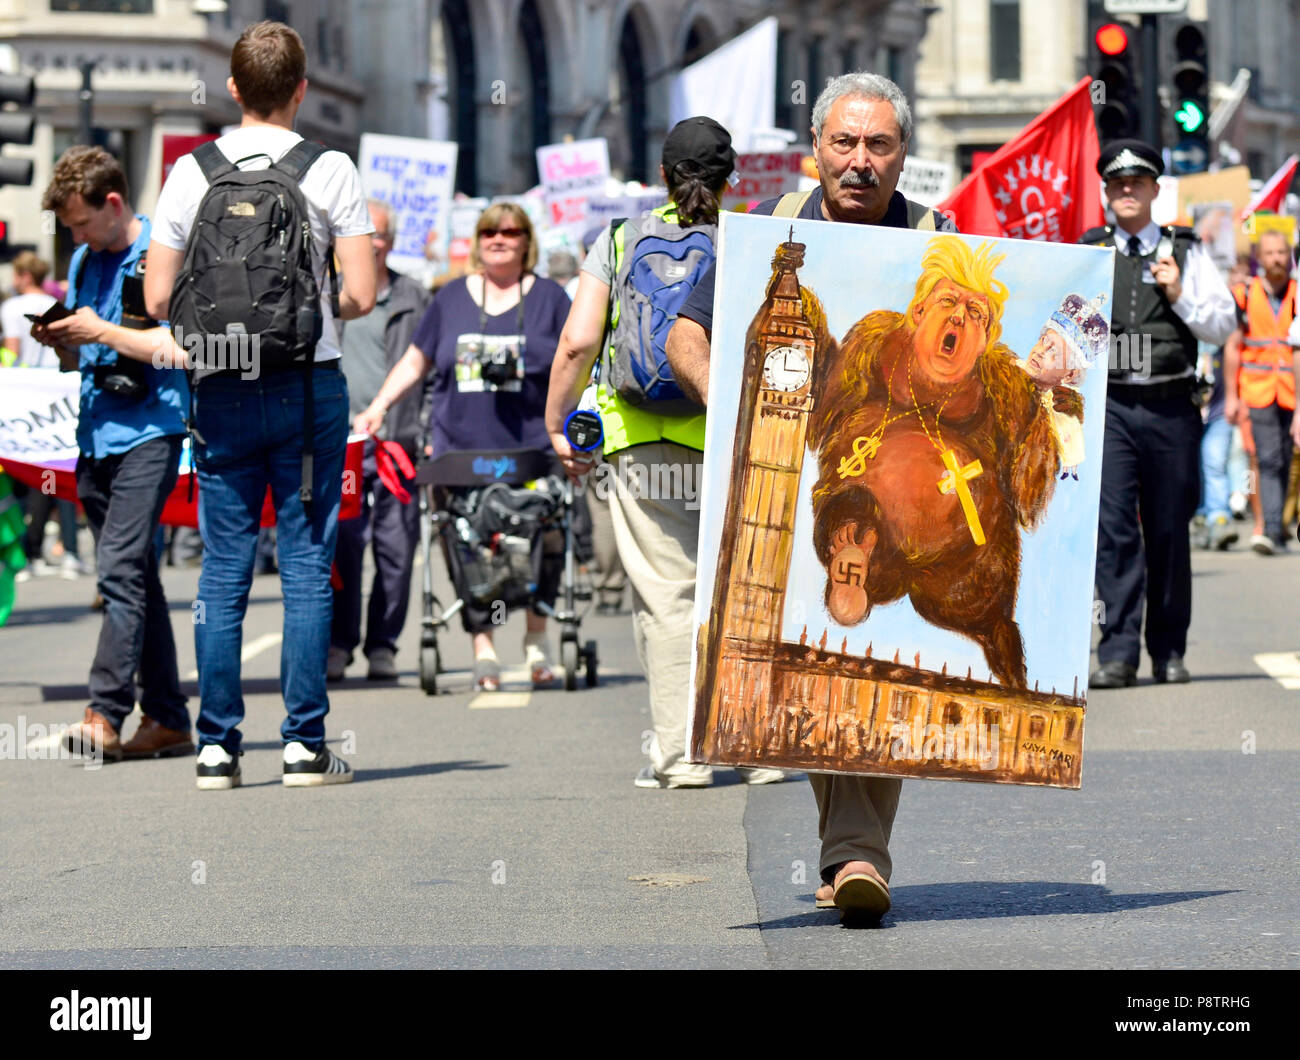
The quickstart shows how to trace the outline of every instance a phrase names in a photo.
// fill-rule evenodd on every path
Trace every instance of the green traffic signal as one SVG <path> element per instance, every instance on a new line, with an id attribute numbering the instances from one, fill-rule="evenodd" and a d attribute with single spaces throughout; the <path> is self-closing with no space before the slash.
<path id="1" fill-rule="evenodd" d="M 1206 118 L 1205 112 L 1197 101 L 1190 99 L 1182 99 L 1179 108 L 1173 115 L 1175 121 L 1186 134 L 1193 134 L 1202 129 L 1205 124 Z"/>

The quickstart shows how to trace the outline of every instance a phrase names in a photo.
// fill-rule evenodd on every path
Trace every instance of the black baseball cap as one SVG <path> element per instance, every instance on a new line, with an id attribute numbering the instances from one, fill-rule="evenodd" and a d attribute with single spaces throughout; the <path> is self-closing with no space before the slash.
<path id="1" fill-rule="evenodd" d="M 690 162 L 699 167 L 705 180 L 711 184 L 722 181 L 730 175 L 734 169 L 736 154 L 731 145 L 731 138 L 727 130 L 714 120 L 705 116 L 695 116 L 677 123 L 669 133 L 664 143 L 662 161 L 665 173 L 670 185 L 675 184 L 674 171 L 682 162 Z"/>

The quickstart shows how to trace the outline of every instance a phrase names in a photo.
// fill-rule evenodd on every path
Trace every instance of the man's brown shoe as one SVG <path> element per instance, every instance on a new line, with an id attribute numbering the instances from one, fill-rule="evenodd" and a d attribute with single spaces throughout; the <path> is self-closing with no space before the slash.
<path id="1" fill-rule="evenodd" d="M 101 757 L 106 760 L 117 761 L 123 757 L 122 745 L 118 734 L 107 720 L 88 706 L 81 721 L 69 727 L 63 735 L 63 746 L 71 753 L 89 757 Z"/>
<path id="2" fill-rule="evenodd" d="M 165 727 L 150 716 L 145 715 L 134 735 L 121 746 L 122 756 L 127 759 L 156 758 L 192 754 L 195 748 L 189 733 Z"/>

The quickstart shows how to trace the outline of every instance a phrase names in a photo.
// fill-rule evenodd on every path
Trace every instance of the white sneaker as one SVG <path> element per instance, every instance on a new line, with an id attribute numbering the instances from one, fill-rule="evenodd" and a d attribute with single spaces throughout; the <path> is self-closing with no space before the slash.
<path id="1" fill-rule="evenodd" d="M 335 681 L 342 680 L 348 667 L 352 661 L 352 653 L 341 648 L 332 646 L 328 650 L 327 658 L 326 677 L 327 681 Z"/>
<path id="2" fill-rule="evenodd" d="M 395 652 L 388 648 L 376 648 L 368 655 L 369 667 L 367 676 L 369 680 L 395 680 L 399 677 L 395 661 Z"/>
<path id="3" fill-rule="evenodd" d="M 1271 539 L 1264 535 L 1256 534 L 1252 534 L 1250 541 L 1250 546 L 1253 551 L 1261 555 L 1269 556 L 1273 555 L 1275 551 L 1275 547 Z"/>
<path id="4" fill-rule="evenodd" d="M 762 785 L 781 782 L 787 779 L 788 775 L 784 770 L 773 768 L 737 767 L 737 771 L 746 785 Z"/>
<path id="5" fill-rule="evenodd" d="M 686 788 L 703 788 L 712 785 L 712 772 L 708 766 L 689 766 L 668 774 L 658 773 L 652 765 L 645 765 L 633 780 L 636 787 L 643 788 L 673 789 Z"/>
<path id="6" fill-rule="evenodd" d="M 228 790 L 239 786 L 241 782 L 241 771 L 237 757 L 229 754 L 218 744 L 206 744 L 197 755 L 196 782 L 198 790 Z"/>
<path id="7" fill-rule="evenodd" d="M 56 572 L 56 568 L 51 564 L 42 558 L 36 558 L 31 561 L 26 569 L 30 571 L 32 577 L 44 577 L 52 575 Z"/>
<path id="8" fill-rule="evenodd" d="M 14 574 L 14 583 L 24 583 L 30 581 L 32 578 L 32 573 L 29 567 L 25 567 Z"/>
<path id="9" fill-rule="evenodd" d="M 66 553 L 61 561 L 60 570 L 61 577 L 67 580 L 75 580 L 88 572 L 84 562 L 77 557 Z"/>
<path id="10" fill-rule="evenodd" d="M 283 785 L 294 787 L 318 786 L 351 782 L 355 777 L 349 765 L 325 746 L 318 752 L 312 752 L 300 742 L 293 741 L 285 745 L 283 757 Z"/>

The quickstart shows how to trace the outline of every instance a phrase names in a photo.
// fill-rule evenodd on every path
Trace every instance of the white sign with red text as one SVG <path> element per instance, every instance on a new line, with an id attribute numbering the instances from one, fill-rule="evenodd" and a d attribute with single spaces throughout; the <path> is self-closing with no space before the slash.
<path id="1" fill-rule="evenodd" d="M 545 191 L 550 226 L 567 228 L 579 235 L 588 225 L 588 199 L 604 195 L 610 175 L 608 147 L 604 137 L 538 147 L 536 153 L 540 182 Z"/>
<path id="2" fill-rule="evenodd" d="M 738 205 L 770 199 L 798 189 L 803 152 L 798 150 L 738 154 L 735 165 L 736 183 L 723 188 L 722 209 L 733 209 Z"/>

